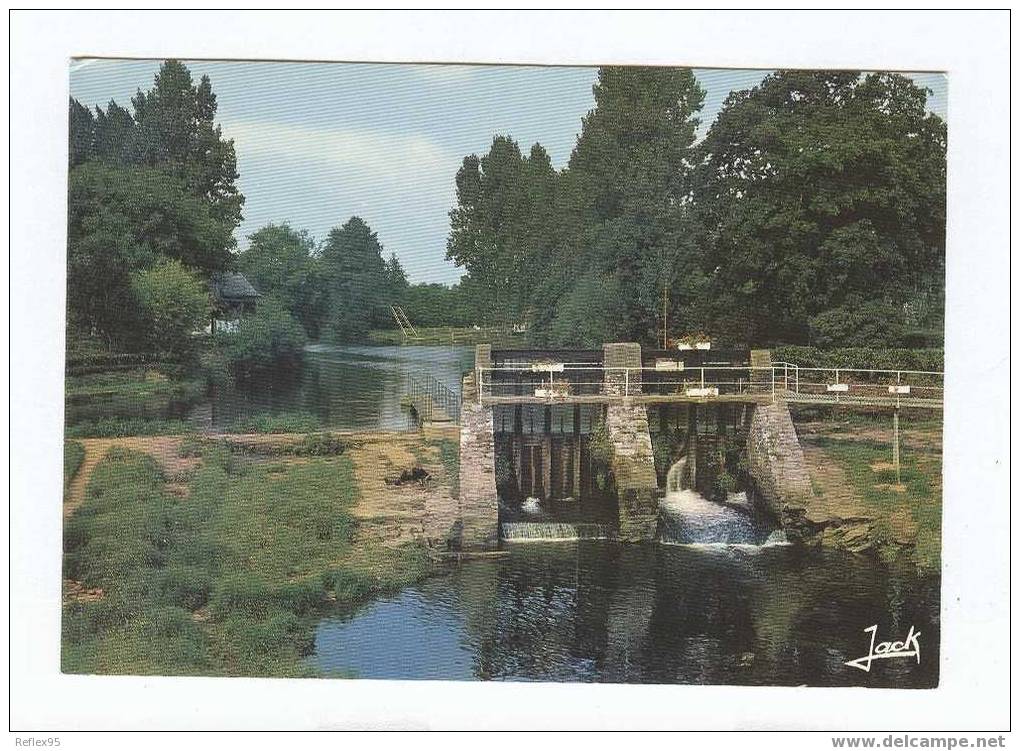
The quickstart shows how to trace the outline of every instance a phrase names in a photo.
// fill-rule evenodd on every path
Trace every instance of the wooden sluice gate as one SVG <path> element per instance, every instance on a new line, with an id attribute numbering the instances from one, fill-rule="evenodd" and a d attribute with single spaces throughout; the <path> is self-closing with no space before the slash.
<path id="1" fill-rule="evenodd" d="M 644 350 L 636 343 L 614 343 L 597 350 L 497 350 L 479 344 L 473 371 L 465 378 L 461 411 L 449 418 L 461 421 L 460 505 L 464 521 L 459 543 L 471 548 L 497 545 L 499 521 L 517 522 L 526 517 L 549 523 L 610 523 L 616 538 L 625 541 L 655 539 L 664 484 L 663 467 L 657 467 L 652 436 L 672 431 L 686 435 L 683 454 L 690 460 L 696 488 L 707 492 L 707 480 L 722 448 L 744 452 L 741 475 L 790 539 L 798 538 L 798 523 L 811 490 L 803 454 L 789 410 L 791 404 L 898 410 L 902 408 L 942 409 L 942 374 L 904 370 L 801 368 L 792 363 L 773 362 L 768 351 Z M 436 418 L 446 407 L 425 401 L 422 411 Z"/>

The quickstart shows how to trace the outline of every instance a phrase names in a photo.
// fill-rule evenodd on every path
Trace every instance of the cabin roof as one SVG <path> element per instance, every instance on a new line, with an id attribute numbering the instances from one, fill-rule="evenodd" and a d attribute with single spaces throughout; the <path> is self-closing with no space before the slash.
<path id="1" fill-rule="evenodd" d="M 244 275 L 236 272 L 216 272 L 211 275 L 210 284 L 212 293 L 217 300 L 228 302 L 244 301 L 257 299 L 261 296 Z"/>

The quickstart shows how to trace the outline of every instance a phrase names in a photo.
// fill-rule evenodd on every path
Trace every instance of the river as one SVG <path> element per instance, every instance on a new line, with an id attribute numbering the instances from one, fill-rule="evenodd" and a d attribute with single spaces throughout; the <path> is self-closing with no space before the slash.
<path id="1" fill-rule="evenodd" d="M 407 376 L 430 374 L 456 394 L 460 393 L 462 373 L 472 370 L 475 349 L 467 346 L 338 346 L 315 344 L 306 348 L 303 366 L 297 383 L 289 383 L 277 376 L 257 381 L 245 389 L 221 388 L 207 401 L 197 406 L 192 414 L 192 421 L 215 430 L 229 430 L 240 422 L 259 415 L 305 415 L 315 420 L 320 427 L 346 431 L 405 430 L 413 427 L 407 409 L 401 406 Z"/>
<path id="2" fill-rule="evenodd" d="M 912 567 L 892 568 L 871 558 L 787 545 L 683 545 L 652 543 L 575 542 L 504 544 L 509 555 L 459 564 L 440 575 L 357 608 L 328 615 L 318 624 L 311 664 L 325 675 L 386 679 L 458 679 L 785 685 L 848 685 L 921 688 L 938 685 L 939 583 L 936 575 L 919 576 Z M 220 394 L 216 409 L 223 421 L 259 411 L 301 411 L 313 414 L 327 427 L 361 430 L 402 430 L 410 426 L 399 401 L 407 373 L 429 373 L 459 393 L 461 374 L 472 367 L 472 347 L 335 347 L 311 346 L 301 382 L 288 390 Z M 877 624 L 879 641 L 904 639 L 911 627 L 920 632 L 921 657 L 876 660 L 868 672 L 844 664 L 867 654 L 871 640 L 865 629 Z"/>
<path id="3" fill-rule="evenodd" d="M 318 624 L 310 663 L 324 675 L 388 679 L 466 679 L 787 685 L 849 685 L 922 688 L 938 685 L 939 584 L 937 575 L 920 576 L 910 568 L 892 568 L 874 559 L 788 545 L 574 543 L 504 543 L 509 553 L 499 558 L 464 562 L 433 578 L 357 608 L 329 614 Z M 473 347 L 389 347 L 312 345 L 296 383 L 273 378 L 245 390 L 223 389 L 186 409 L 196 428 L 222 431 L 260 415 L 302 414 L 318 427 L 342 430 L 407 430 L 413 426 L 400 402 L 407 374 L 430 374 L 459 395 L 461 375 L 472 367 Z M 921 658 L 879 659 L 867 673 L 844 663 L 867 655 L 870 641 L 865 629 L 877 624 L 879 641 L 904 639 L 911 627 L 920 632 Z M 684 543 L 698 527 L 688 517 L 698 513 L 703 499 L 678 494 L 668 499 L 683 529 L 666 529 L 671 539 Z M 769 531 L 713 521 L 712 533 L 697 532 L 706 539 L 730 541 L 733 531 L 761 543 Z M 89 408 L 111 415 L 110 405 L 100 402 Z"/>
<path id="4" fill-rule="evenodd" d="M 937 577 L 918 577 L 911 571 L 892 571 L 872 560 L 823 550 L 806 550 L 791 546 L 668 545 L 664 544 L 622 545 L 609 542 L 511 544 L 508 557 L 462 563 L 447 573 L 351 611 L 328 616 L 318 625 L 311 664 L 325 675 L 381 679 L 516 680 L 651 683 L 852 686 L 920 688 L 937 686 L 939 655 L 939 587 Z M 868 672 L 843 664 L 868 654 L 871 625 L 878 625 L 879 641 L 905 638 L 911 626 L 919 633 L 920 663 L 913 657 L 875 660 Z"/>

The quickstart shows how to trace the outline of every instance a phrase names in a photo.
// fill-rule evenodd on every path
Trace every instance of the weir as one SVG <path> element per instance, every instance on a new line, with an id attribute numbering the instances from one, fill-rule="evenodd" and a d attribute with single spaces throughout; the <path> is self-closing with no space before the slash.
<path id="1" fill-rule="evenodd" d="M 571 539 L 606 535 L 624 541 L 682 539 L 701 524 L 695 536 L 733 542 L 762 542 L 777 529 L 793 541 L 810 532 L 802 528 L 805 505 L 811 497 L 810 479 L 788 406 L 792 403 L 941 408 L 941 374 L 904 371 L 864 371 L 809 369 L 772 361 L 768 351 L 650 350 L 633 343 L 608 343 L 600 350 L 495 350 L 487 344 L 476 347 L 474 371 L 464 378 L 460 410 L 460 487 L 453 547 L 490 548 L 501 539 Z"/>

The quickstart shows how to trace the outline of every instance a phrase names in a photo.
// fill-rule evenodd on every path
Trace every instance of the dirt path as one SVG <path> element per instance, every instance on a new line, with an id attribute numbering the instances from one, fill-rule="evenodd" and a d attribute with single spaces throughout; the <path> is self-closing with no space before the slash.
<path id="1" fill-rule="evenodd" d="M 85 452 L 84 458 L 68 489 L 63 501 L 63 515 L 66 520 L 84 501 L 89 480 L 95 468 L 113 447 L 120 447 L 145 453 L 157 460 L 170 480 L 169 484 L 171 491 L 176 492 L 180 483 L 172 482 L 173 475 L 195 467 L 199 460 L 194 458 L 185 458 L 177 455 L 182 438 L 178 436 L 140 436 L 136 437 L 76 439 L 83 447 Z"/>
<path id="2" fill-rule="evenodd" d="M 422 440 L 420 436 L 405 434 L 399 437 L 392 436 L 364 441 L 347 451 L 353 463 L 360 496 L 353 512 L 359 520 L 359 536 L 373 539 L 387 546 L 395 546 L 432 537 L 428 521 L 435 508 L 457 503 L 449 496 L 453 478 L 449 478 L 437 447 Z M 392 482 L 404 471 L 420 466 L 430 475 L 425 481 Z"/>
<path id="3" fill-rule="evenodd" d="M 346 453 L 352 461 L 360 495 L 353 512 L 359 521 L 359 534 L 376 540 L 388 546 L 394 546 L 420 539 L 426 535 L 427 518 L 431 509 L 456 506 L 456 500 L 449 495 L 454 478 L 448 478 L 438 448 L 417 434 L 399 433 L 337 433 L 352 442 Z M 68 518 L 84 501 L 88 483 L 95 468 L 114 446 L 146 453 L 158 461 L 168 479 L 167 489 L 179 495 L 187 495 L 187 483 L 175 481 L 175 476 L 192 469 L 200 463 L 200 459 L 179 457 L 178 453 L 183 436 L 147 436 L 139 437 L 78 439 L 86 454 L 63 500 L 63 516 Z M 253 447 L 281 446 L 299 441 L 306 434 L 218 434 L 206 436 L 211 439 L 222 439 Z M 417 466 L 424 468 L 432 478 L 427 481 L 395 484 L 386 482 Z"/>

